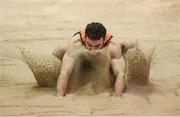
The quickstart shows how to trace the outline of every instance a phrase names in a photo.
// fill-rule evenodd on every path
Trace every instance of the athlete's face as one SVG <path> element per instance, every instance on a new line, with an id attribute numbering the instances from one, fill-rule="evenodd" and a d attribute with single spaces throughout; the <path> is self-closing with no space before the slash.
<path id="1" fill-rule="evenodd" d="M 87 37 L 86 38 L 86 46 L 88 49 L 94 51 L 92 50 L 97 50 L 102 48 L 103 46 L 103 38 L 101 38 L 98 40 L 93 40 Z"/>

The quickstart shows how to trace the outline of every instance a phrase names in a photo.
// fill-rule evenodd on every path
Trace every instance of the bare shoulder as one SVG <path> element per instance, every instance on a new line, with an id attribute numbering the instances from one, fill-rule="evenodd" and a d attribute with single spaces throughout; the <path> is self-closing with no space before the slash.
<path id="1" fill-rule="evenodd" d="M 118 39 L 114 38 L 112 38 L 110 42 L 112 44 L 119 44 L 120 42 Z"/>
<path id="2" fill-rule="evenodd" d="M 82 47 L 82 43 L 80 38 L 76 36 L 72 38 L 68 44 L 68 45 L 67 49 L 66 54 L 70 56 L 74 53 L 80 48 Z"/>
<path id="3" fill-rule="evenodd" d="M 108 46 L 109 51 L 110 49 L 110 54 L 112 59 L 114 58 L 118 58 L 116 59 L 121 58 L 121 50 L 120 41 L 115 39 L 112 39 Z"/>

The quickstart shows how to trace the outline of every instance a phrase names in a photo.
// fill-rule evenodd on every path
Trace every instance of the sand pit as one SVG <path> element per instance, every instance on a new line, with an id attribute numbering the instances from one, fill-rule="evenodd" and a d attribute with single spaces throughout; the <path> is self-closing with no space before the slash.
<path id="1" fill-rule="evenodd" d="M 180 5 L 178 0 L 97 0 L 14 0 L 1 0 L 0 3 L 0 28 L 0 101 L 0 115 L 5 116 L 9 115 L 10 116 L 50 116 L 69 115 L 76 116 L 80 115 L 85 116 L 99 115 L 110 116 L 121 116 L 125 115 L 129 116 L 133 115 L 154 116 L 180 116 L 180 92 L 179 84 L 180 74 L 180 57 L 179 44 L 180 46 L 179 11 Z M 59 45 L 63 45 L 68 42 L 74 33 L 84 28 L 86 24 L 93 21 L 97 21 L 103 23 L 107 29 L 116 39 L 128 41 L 133 41 L 137 39 L 140 44 L 146 49 L 156 46 L 156 54 L 155 59 L 151 67 L 148 86 L 140 85 L 132 88 L 128 88 L 122 97 L 116 97 L 108 92 L 101 93 L 94 95 L 75 95 L 75 92 L 81 93 L 77 91 L 68 94 L 63 98 L 56 96 L 56 92 L 54 88 L 39 87 L 32 73 L 27 65 L 23 62 L 13 58 L 19 58 L 19 53 L 13 52 L 17 49 L 10 45 L 19 45 L 32 52 L 36 52 L 38 56 L 42 54 L 48 56 L 52 54 L 53 49 Z"/>

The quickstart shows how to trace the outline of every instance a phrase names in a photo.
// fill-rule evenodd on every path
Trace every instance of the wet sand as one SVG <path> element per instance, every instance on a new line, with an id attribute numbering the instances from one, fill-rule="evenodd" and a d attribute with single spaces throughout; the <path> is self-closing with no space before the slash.
<path id="1" fill-rule="evenodd" d="M 0 115 L 180 115 L 180 31 L 180 4 L 179 0 L 133 0 L 135 1 L 127 0 L 115 0 L 111 1 L 107 0 L 101 0 L 97 1 L 93 0 L 90 1 L 84 0 L 14 0 L 0 0 L 0 74 Z M 140 44 L 145 50 L 155 46 L 156 48 L 154 61 L 151 68 L 150 79 L 151 84 L 146 87 L 140 86 L 129 89 L 124 93 L 122 97 L 113 97 L 109 92 L 96 95 L 80 95 L 69 94 L 64 98 L 56 96 L 55 88 L 42 88 L 38 87 L 34 77 L 27 65 L 18 59 L 20 56 L 16 46 L 22 46 L 33 52 L 44 54 L 51 54 L 53 49 L 57 46 L 68 42 L 74 33 L 84 28 L 86 24 L 93 21 L 102 22 L 111 33 L 118 39 L 133 41 L 137 39 Z"/>

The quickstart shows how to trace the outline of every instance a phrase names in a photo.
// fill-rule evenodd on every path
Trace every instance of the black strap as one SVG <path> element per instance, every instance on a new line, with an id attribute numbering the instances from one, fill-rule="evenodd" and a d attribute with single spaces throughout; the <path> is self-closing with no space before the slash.
<path id="1" fill-rule="evenodd" d="M 74 33 L 72 37 L 77 36 L 75 35 L 79 34 L 81 35 L 80 31 L 75 33 Z"/>
<path id="2" fill-rule="evenodd" d="M 73 37 L 77 35 L 78 34 L 79 34 L 82 44 L 86 44 L 85 43 L 82 38 L 81 32 L 79 31 L 80 32 L 76 32 L 73 36 Z"/>
<path id="3" fill-rule="evenodd" d="M 113 37 L 112 34 L 111 36 L 104 44 L 105 47 L 108 43 Z"/>

